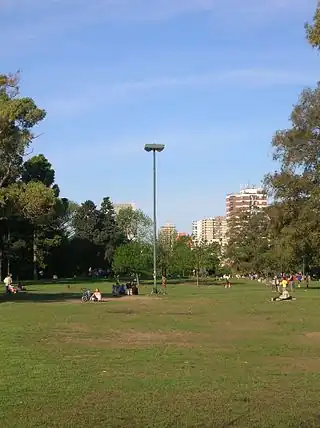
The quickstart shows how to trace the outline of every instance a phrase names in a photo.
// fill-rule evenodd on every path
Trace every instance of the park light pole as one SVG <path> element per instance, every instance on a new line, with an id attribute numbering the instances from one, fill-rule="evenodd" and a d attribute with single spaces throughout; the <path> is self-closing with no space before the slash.
<path id="1" fill-rule="evenodd" d="M 157 292 L 157 202 L 156 181 L 156 153 L 162 152 L 164 150 L 165 146 L 161 144 L 146 144 L 144 148 L 145 151 L 153 153 L 153 281 L 154 291 Z"/>

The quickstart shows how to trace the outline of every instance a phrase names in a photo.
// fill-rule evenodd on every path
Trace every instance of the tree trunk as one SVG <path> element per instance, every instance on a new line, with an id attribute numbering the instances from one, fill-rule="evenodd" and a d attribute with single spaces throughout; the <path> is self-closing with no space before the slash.
<path id="1" fill-rule="evenodd" d="M 3 252 L 1 248 L 0 251 L 0 281 L 2 281 L 2 272 L 3 256 Z"/>
<path id="2" fill-rule="evenodd" d="M 138 287 L 140 285 L 139 280 L 139 274 L 137 273 L 135 275 L 136 277 L 136 281 Z"/>
<path id="3" fill-rule="evenodd" d="M 36 235 L 36 231 L 34 228 L 33 237 L 33 279 L 36 280 L 38 279 L 37 259 L 37 248 Z"/>
<path id="4" fill-rule="evenodd" d="M 199 269 L 197 269 L 196 272 L 196 279 L 197 287 L 199 287 L 200 286 L 199 281 Z"/>
<path id="5" fill-rule="evenodd" d="M 11 245 L 10 238 L 11 240 L 10 231 L 10 227 L 8 224 L 7 244 L 7 274 L 9 277 L 10 271 L 10 251 Z"/>

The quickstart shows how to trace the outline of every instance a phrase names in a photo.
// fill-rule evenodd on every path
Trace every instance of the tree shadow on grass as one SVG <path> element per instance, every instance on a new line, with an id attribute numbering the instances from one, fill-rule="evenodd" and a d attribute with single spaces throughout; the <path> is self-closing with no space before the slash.
<path id="1" fill-rule="evenodd" d="M 9 294 L 5 293 L 0 296 L 0 303 L 6 303 L 10 302 L 15 303 L 24 303 L 28 302 L 33 303 L 56 303 L 60 302 L 71 303 L 80 303 L 84 304 L 88 303 L 96 303 L 94 302 L 81 302 L 82 293 L 76 292 L 46 293 L 39 293 L 29 290 L 24 292 L 19 292 L 16 294 Z M 124 296 L 115 297 L 110 293 L 103 293 L 104 304 L 108 300 L 115 300 L 119 299 Z"/>

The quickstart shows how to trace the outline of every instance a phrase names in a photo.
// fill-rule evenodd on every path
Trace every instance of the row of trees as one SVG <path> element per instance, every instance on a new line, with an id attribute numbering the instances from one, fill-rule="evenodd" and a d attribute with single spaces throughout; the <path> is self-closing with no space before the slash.
<path id="1" fill-rule="evenodd" d="M 318 269 L 320 264 L 320 111 L 320 83 L 313 89 L 305 89 L 301 95 L 291 114 L 291 128 L 277 131 L 273 138 L 272 145 L 274 152 L 274 159 L 280 166 L 279 170 L 266 176 L 264 182 L 266 190 L 273 199 L 272 203 L 266 210 L 248 213 L 241 213 L 230 222 L 229 229 L 229 243 L 226 255 L 236 270 L 241 271 L 279 272 L 304 269 L 310 272 Z M 312 25 L 306 25 L 307 40 L 315 49 L 320 50 L 320 8 L 318 5 Z"/>
<path id="2" fill-rule="evenodd" d="M 43 109 L 38 108 L 32 99 L 20 97 L 19 88 L 19 75 L 0 75 L 0 278 L 10 272 L 21 279 L 33 277 L 37 278 L 40 272 L 49 277 L 56 275 L 60 277 L 86 275 L 89 269 L 99 268 L 110 274 L 115 273 L 126 275 L 130 273 L 141 274 L 152 273 L 152 220 L 140 210 L 125 209 L 116 214 L 110 197 L 105 197 L 99 207 L 89 199 L 80 205 L 66 198 L 61 198 L 59 187 L 55 180 L 55 172 L 51 164 L 44 155 L 32 156 L 32 142 L 38 136 L 33 132 L 47 114 Z M 161 238 L 157 244 L 159 271 L 163 274 L 189 274 L 194 270 L 199 273 L 205 270 L 216 270 L 218 263 L 218 248 L 214 246 L 199 245 L 190 245 L 190 238 L 172 239 L 169 243 Z"/>
<path id="3" fill-rule="evenodd" d="M 36 277 L 42 269 L 46 276 L 67 276 L 87 274 L 89 267 L 101 268 L 110 273 L 152 273 L 152 222 L 142 211 L 123 210 L 116 214 L 110 197 L 105 197 L 99 207 L 89 200 L 79 205 L 66 198 L 61 198 L 53 167 L 43 154 L 31 157 L 33 140 L 37 137 L 35 130 L 45 117 L 47 112 L 37 106 L 31 98 L 21 96 L 19 90 L 19 75 L 0 75 L 0 278 L 9 271 L 22 278 Z M 320 108 L 320 83 L 313 89 L 305 89 L 291 115 L 292 128 L 276 132 L 273 140 L 274 158 L 280 165 L 280 170 L 265 177 L 265 185 L 273 199 L 272 205 L 264 211 L 241 214 L 229 224 L 229 244 L 225 256 L 237 271 L 267 271 L 300 269 L 303 264 L 310 269 L 320 265 Z M 191 242 L 189 238 L 175 238 L 169 241 L 158 239 L 158 264 L 160 273 L 186 275 L 193 271 L 197 273 L 218 271 L 220 257 L 218 245 Z M 320 9 L 318 6 L 312 25 L 306 25 L 308 42 L 316 49 L 320 49 Z"/>
<path id="4" fill-rule="evenodd" d="M 199 277 L 207 274 L 218 273 L 220 264 L 220 247 L 216 244 L 198 243 L 194 243 L 189 236 L 180 237 L 176 235 L 171 235 L 169 240 L 168 238 L 160 235 L 157 245 L 157 263 L 160 274 L 166 277 L 171 276 L 179 276 L 184 277 L 193 274 L 199 282 Z M 130 272 L 139 275 L 152 271 L 153 265 L 153 250 L 151 242 L 135 240 L 122 245 L 116 250 L 113 263 L 113 268 L 115 272 L 128 274 Z"/>

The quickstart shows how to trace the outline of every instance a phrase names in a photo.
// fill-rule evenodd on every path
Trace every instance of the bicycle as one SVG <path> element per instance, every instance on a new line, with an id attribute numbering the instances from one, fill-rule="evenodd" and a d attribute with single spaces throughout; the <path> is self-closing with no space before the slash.
<path id="1" fill-rule="evenodd" d="M 93 293 L 92 294 L 91 290 L 84 288 L 81 289 L 82 295 L 81 300 L 82 302 L 86 302 L 90 301 L 90 299 Z"/>
<path id="2" fill-rule="evenodd" d="M 167 295 L 167 290 L 164 288 L 156 288 L 158 289 L 154 289 L 151 291 L 151 295 L 161 296 L 162 294 L 162 296 Z"/>

